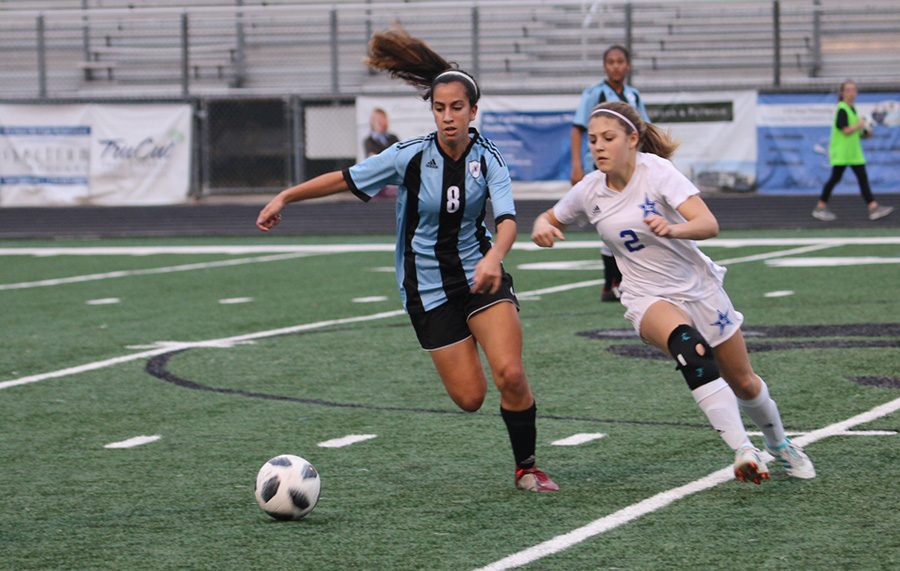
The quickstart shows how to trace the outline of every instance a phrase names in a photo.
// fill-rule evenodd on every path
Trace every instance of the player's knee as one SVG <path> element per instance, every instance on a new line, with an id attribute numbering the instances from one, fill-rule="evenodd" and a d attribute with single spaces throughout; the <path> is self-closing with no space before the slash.
<path id="1" fill-rule="evenodd" d="M 682 373 L 690 389 L 693 390 L 720 377 L 720 374 L 714 358 L 712 349 L 700 333 L 690 325 L 682 324 L 675 328 L 670 335 L 667 344 L 670 353 L 677 362 L 676 368 Z"/>
<path id="2" fill-rule="evenodd" d="M 482 407 L 485 397 L 485 393 L 480 394 L 454 395 L 452 397 L 457 406 L 465 412 L 475 413 Z"/>
<path id="3" fill-rule="evenodd" d="M 737 397 L 744 400 L 749 400 L 756 397 L 759 392 L 759 384 L 758 378 L 751 369 L 749 372 L 736 375 L 729 375 L 726 380 Z"/>
<path id="4" fill-rule="evenodd" d="M 506 394 L 508 393 L 517 394 L 528 390 L 523 364 L 519 361 L 515 360 L 499 366 L 492 370 L 492 373 L 497 387 L 501 394 Z"/>

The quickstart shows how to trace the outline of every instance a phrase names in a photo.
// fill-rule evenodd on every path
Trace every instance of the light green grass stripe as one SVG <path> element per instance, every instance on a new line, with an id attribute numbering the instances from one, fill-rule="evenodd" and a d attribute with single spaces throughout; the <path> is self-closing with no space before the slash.
<path id="1" fill-rule="evenodd" d="M 616 528 L 624 524 L 661 509 L 678 500 L 727 482 L 734 478 L 733 468 L 729 466 L 682 486 L 658 494 L 599 519 L 579 528 L 480 568 L 475 571 L 498 571 L 519 567 L 564 550 L 588 539 Z M 900 397 L 848 419 L 811 432 L 793 440 L 799 445 L 804 446 L 846 431 L 855 426 L 867 423 L 900 410 Z M 773 461 L 772 456 L 765 452 L 762 457 L 766 462 Z"/>

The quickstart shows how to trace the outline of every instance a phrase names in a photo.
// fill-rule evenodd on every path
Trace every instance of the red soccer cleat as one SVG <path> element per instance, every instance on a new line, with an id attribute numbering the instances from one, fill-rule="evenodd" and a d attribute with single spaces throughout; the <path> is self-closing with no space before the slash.
<path id="1" fill-rule="evenodd" d="M 518 489 L 537 492 L 543 492 L 558 491 L 560 487 L 542 471 L 534 467 L 528 468 L 520 468 L 515 471 L 515 485 Z"/>

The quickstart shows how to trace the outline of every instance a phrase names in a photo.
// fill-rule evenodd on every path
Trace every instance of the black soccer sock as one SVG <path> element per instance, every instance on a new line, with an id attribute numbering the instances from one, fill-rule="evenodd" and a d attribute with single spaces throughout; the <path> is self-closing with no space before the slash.
<path id="1" fill-rule="evenodd" d="M 533 403 L 531 407 L 522 411 L 508 411 L 501 406 L 500 411 L 508 431 L 517 468 L 529 468 L 535 465 L 536 421 L 536 404 Z"/>
<path id="2" fill-rule="evenodd" d="M 615 280 L 615 274 L 617 270 L 614 257 L 605 255 L 601 255 L 604 271 L 604 281 L 603 290 L 610 290 L 614 284 Z"/>

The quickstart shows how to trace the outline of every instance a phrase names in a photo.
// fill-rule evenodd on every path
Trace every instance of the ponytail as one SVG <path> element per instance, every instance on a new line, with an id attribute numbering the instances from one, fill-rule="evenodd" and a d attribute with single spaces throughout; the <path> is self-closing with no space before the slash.
<path id="1" fill-rule="evenodd" d="M 668 132 L 652 124 L 644 124 L 645 130 L 640 134 L 639 147 L 640 151 L 656 155 L 669 160 L 679 145 L 679 143 L 671 138 Z"/>
<path id="2" fill-rule="evenodd" d="M 420 90 L 423 99 L 430 100 L 435 86 L 441 83 L 460 82 L 465 88 L 470 104 L 474 106 L 480 97 L 480 91 L 474 78 L 469 74 L 459 69 L 457 64 L 446 60 L 434 51 L 422 40 L 412 36 L 400 27 L 374 34 L 370 40 L 366 64 L 373 69 L 390 72 L 392 78 L 399 78 Z"/>

